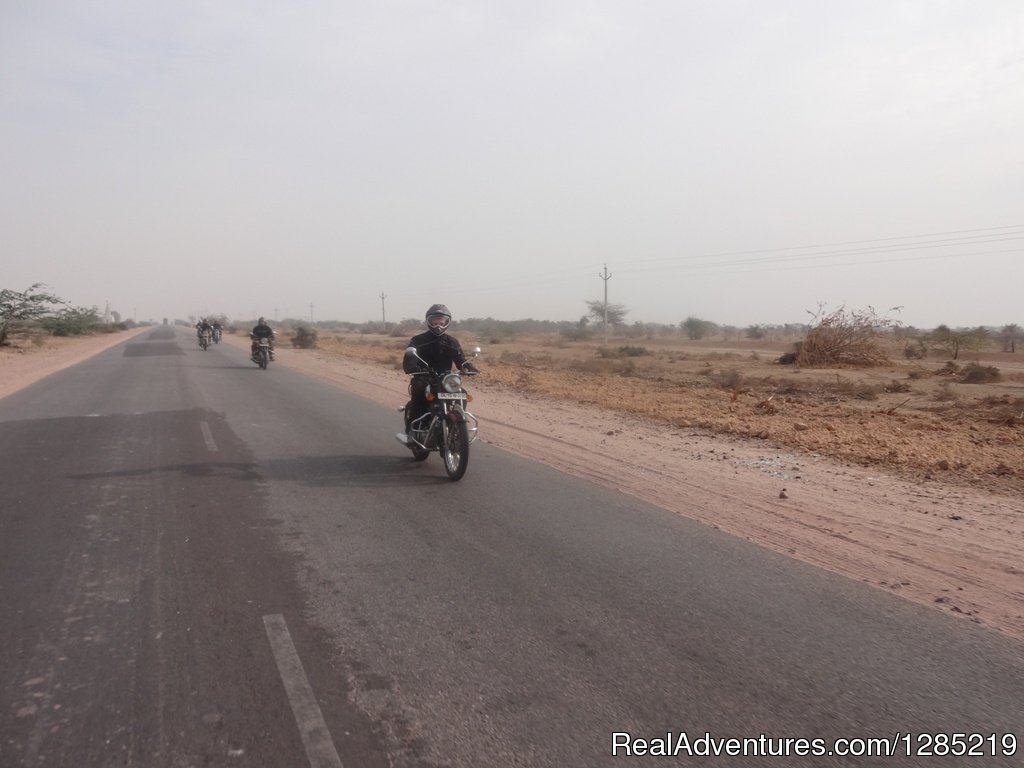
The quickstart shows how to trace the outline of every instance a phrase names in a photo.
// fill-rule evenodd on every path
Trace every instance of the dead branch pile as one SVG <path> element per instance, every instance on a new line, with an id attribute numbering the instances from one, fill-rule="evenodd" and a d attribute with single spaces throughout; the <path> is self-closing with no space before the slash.
<path id="1" fill-rule="evenodd" d="M 865 310 L 847 310 L 844 306 L 826 315 L 820 307 L 814 323 L 797 349 L 797 365 L 808 367 L 871 367 L 887 364 L 890 360 L 883 344 L 886 332 L 895 324 L 891 321 L 878 316 L 872 308 Z"/>

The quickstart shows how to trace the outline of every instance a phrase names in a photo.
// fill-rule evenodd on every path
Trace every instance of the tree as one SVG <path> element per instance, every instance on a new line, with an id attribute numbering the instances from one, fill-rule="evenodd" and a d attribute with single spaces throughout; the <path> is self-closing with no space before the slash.
<path id="1" fill-rule="evenodd" d="M 1008 324 L 1001 329 L 999 335 L 1002 342 L 1004 352 L 1016 353 L 1016 343 L 1024 336 L 1024 331 L 1018 324 Z"/>
<path id="2" fill-rule="evenodd" d="M 604 324 L 607 311 L 607 325 L 622 325 L 628 310 L 623 305 L 615 304 L 606 304 L 601 300 L 586 301 L 588 309 L 587 315 L 593 318 L 595 322 Z"/>
<path id="3" fill-rule="evenodd" d="M 930 335 L 930 341 L 941 350 L 947 353 L 953 360 L 957 360 L 961 350 L 975 350 L 981 348 L 987 340 L 988 335 L 984 328 L 954 330 L 943 324 L 936 327 Z"/>
<path id="4" fill-rule="evenodd" d="M 690 340 L 699 340 L 716 331 L 718 326 L 713 322 L 704 320 L 693 316 L 690 316 L 680 323 L 680 327 L 687 335 Z"/>
<path id="5" fill-rule="evenodd" d="M 9 334 L 18 328 L 18 326 L 45 316 L 51 312 L 54 306 L 66 304 L 64 300 L 43 290 L 46 286 L 41 283 L 37 283 L 22 291 L 15 291 L 8 289 L 0 289 L 0 345 L 8 344 L 7 339 Z"/>
<path id="6" fill-rule="evenodd" d="M 70 336 L 86 334 L 92 332 L 102 322 L 97 307 L 68 307 L 62 308 L 54 314 L 40 318 L 39 323 L 54 336 Z"/>

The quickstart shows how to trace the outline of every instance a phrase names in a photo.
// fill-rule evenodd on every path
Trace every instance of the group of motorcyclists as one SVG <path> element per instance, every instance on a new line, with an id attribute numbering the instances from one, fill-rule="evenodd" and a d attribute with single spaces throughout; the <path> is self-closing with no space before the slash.
<path id="1" fill-rule="evenodd" d="M 269 340 L 270 359 L 274 361 L 274 343 L 275 333 L 267 323 L 264 317 L 260 317 L 250 333 L 251 345 L 251 358 L 254 362 L 258 362 L 257 355 L 260 339 L 265 338 Z M 197 336 L 201 341 L 205 333 L 215 343 L 219 343 L 223 331 L 223 327 L 218 319 L 211 321 L 204 317 L 199 320 L 195 325 Z"/>
<path id="2" fill-rule="evenodd" d="M 223 328 L 218 319 L 211 322 L 206 318 L 201 318 L 195 325 L 197 332 L 197 336 L 201 345 L 204 335 L 208 341 L 215 343 L 219 343 L 223 330 Z"/>
<path id="3" fill-rule="evenodd" d="M 467 358 L 459 341 L 448 333 L 453 314 L 445 304 L 432 304 L 424 315 L 425 331 L 415 336 L 409 341 L 403 360 L 403 371 L 410 375 L 409 389 L 409 400 L 404 408 L 405 430 L 395 435 L 399 442 L 416 451 L 417 443 L 409 437 L 411 424 L 429 411 L 428 378 L 417 374 L 429 373 L 439 375 L 451 372 L 453 368 L 462 373 L 474 374 L 479 372 L 473 362 Z M 252 362 L 259 362 L 258 355 L 260 340 L 267 339 L 270 347 L 270 360 L 274 359 L 274 331 L 267 323 L 264 317 L 260 317 L 250 333 Z M 205 333 L 209 333 L 218 342 L 222 328 L 218 320 L 211 322 L 206 318 L 202 318 L 194 325 L 200 338 Z"/>

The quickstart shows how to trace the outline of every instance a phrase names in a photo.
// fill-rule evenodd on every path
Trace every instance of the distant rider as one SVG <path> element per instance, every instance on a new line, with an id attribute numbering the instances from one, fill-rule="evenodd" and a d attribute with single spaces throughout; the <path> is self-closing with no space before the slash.
<path id="1" fill-rule="evenodd" d="M 412 338 L 407 345 L 416 348 L 418 356 L 436 373 L 450 372 L 453 366 L 467 372 L 478 372 L 474 364 L 466 359 L 459 341 L 446 333 L 451 321 L 451 313 L 445 304 L 433 304 L 425 314 L 426 331 Z M 405 432 L 397 435 L 399 441 L 408 445 L 408 433 L 411 423 L 426 413 L 428 409 L 425 393 L 428 382 L 424 376 L 412 376 L 409 385 L 410 399 L 405 408 Z M 403 370 L 408 374 L 424 371 L 423 363 L 413 355 L 407 353 L 403 360 Z"/>
<path id="2" fill-rule="evenodd" d="M 250 335 L 252 342 L 251 347 L 252 361 L 257 362 L 257 355 L 260 338 L 268 338 L 270 347 L 270 359 L 274 360 L 274 332 L 266 322 L 264 317 L 260 317 L 257 324 L 253 328 Z"/>
<path id="3" fill-rule="evenodd" d="M 223 330 L 221 323 L 219 321 L 215 320 L 212 324 L 213 339 L 215 343 L 219 343 Z"/>
<path id="4" fill-rule="evenodd" d="M 197 338 L 201 338 L 205 332 L 209 332 L 211 340 L 213 335 L 212 327 L 206 318 L 202 318 L 196 323 L 195 327 L 197 330 Z"/>

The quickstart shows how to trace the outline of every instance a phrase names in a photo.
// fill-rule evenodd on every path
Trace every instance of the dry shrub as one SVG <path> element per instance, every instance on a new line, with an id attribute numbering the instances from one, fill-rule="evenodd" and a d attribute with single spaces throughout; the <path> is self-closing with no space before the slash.
<path id="1" fill-rule="evenodd" d="M 978 384 L 996 382 L 1001 380 L 1001 375 L 999 369 L 994 366 L 984 366 L 975 362 L 971 362 L 964 367 L 960 374 L 960 380 L 965 383 Z"/>
<path id="2" fill-rule="evenodd" d="M 602 346 L 597 349 L 596 353 L 600 358 L 611 359 L 627 357 L 634 357 L 643 356 L 651 354 L 646 347 L 625 345 L 614 349 Z"/>
<path id="3" fill-rule="evenodd" d="M 934 400 L 941 402 L 949 402 L 958 400 L 958 394 L 953 390 L 951 381 L 943 381 L 938 386 L 934 395 Z"/>
<path id="4" fill-rule="evenodd" d="M 824 388 L 828 391 L 836 394 L 863 400 L 875 400 L 879 397 L 880 387 L 864 381 L 843 379 L 837 375 L 835 384 L 824 385 Z"/>
<path id="5" fill-rule="evenodd" d="M 624 361 L 609 359 L 590 359 L 588 360 L 572 361 L 566 365 L 567 369 L 583 373 L 607 375 L 614 374 L 632 374 L 635 370 L 635 364 L 630 360 Z"/>
<path id="6" fill-rule="evenodd" d="M 294 332 L 291 340 L 293 348 L 306 349 L 316 349 L 318 342 L 318 331 L 314 328 L 309 328 L 305 326 L 298 326 Z"/>
<path id="7" fill-rule="evenodd" d="M 719 371 L 710 371 L 707 375 L 714 383 L 716 387 L 725 390 L 737 391 L 744 387 L 745 381 L 743 374 L 739 371 L 735 369 L 730 369 Z"/>
<path id="8" fill-rule="evenodd" d="M 509 350 L 503 350 L 498 358 L 499 362 L 515 366 L 522 366 L 527 364 L 530 362 L 530 358 L 526 353 Z"/>
<path id="9" fill-rule="evenodd" d="M 923 359 L 927 357 L 928 351 L 924 342 L 920 338 L 906 342 L 903 352 L 906 359 Z"/>
<path id="10" fill-rule="evenodd" d="M 840 366 L 863 367 L 879 366 L 889 362 L 889 356 L 883 345 L 884 333 L 898 324 L 886 318 L 879 317 L 871 306 L 866 310 L 848 310 L 843 307 L 824 315 L 823 307 L 819 306 L 819 310 L 814 316 L 815 320 L 805 338 L 797 347 L 797 364 L 806 367 L 836 367 Z"/>

